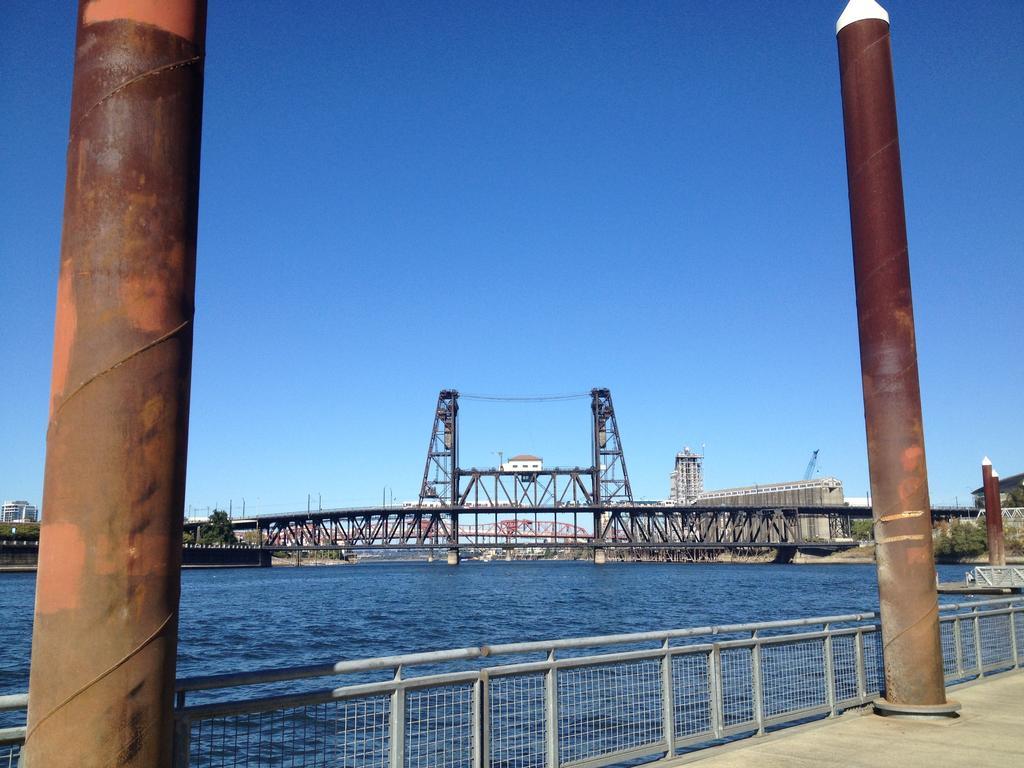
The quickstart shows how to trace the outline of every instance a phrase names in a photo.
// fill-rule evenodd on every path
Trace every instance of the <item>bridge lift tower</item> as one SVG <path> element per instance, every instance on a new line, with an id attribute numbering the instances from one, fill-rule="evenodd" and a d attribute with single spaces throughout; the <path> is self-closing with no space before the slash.
<path id="1" fill-rule="evenodd" d="M 592 418 L 592 463 L 590 467 L 560 467 L 522 472 L 510 472 L 500 469 L 463 469 L 458 466 L 458 429 L 459 391 L 448 389 L 439 392 L 419 498 L 419 506 L 441 506 L 455 509 L 463 507 L 469 502 L 475 506 L 481 506 L 480 493 L 485 494 L 481 505 L 498 507 L 577 506 L 598 507 L 632 502 L 633 498 L 611 395 L 608 389 L 601 388 L 590 391 Z M 555 398 L 506 398 L 512 400 L 566 399 L 561 396 Z M 471 502 L 469 495 L 471 489 L 476 494 Z M 461 479 L 467 479 L 467 486 L 462 488 Z M 485 485 L 484 480 L 493 481 Z"/>
<path id="2" fill-rule="evenodd" d="M 460 469 L 458 455 L 458 428 L 459 392 L 451 389 L 441 390 L 437 402 L 419 498 L 419 507 L 440 507 L 447 510 L 448 562 L 454 564 L 458 562 L 459 511 L 469 506 L 478 509 L 482 506 L 496 509 L 549 506 L 554 509 L 587 507 L 593 510 L 593 531 L 603 530 L 603 509 L 619 504 L 631 504 L 633 499 L 618 426 L 610 391 L 599 387 L 590 391 L 592 418 L 592 463 L 590 467 L 560 467 L 526 471 L 507 472 L 500 467 L 493 469 Z M 567 399 L 562 396 L 555 398 L 481 398 L 518 400 Z M 603 552 L 595 552 L 595 559 L 603 562 Z M 466 488 L 461 487 L 462 477 L 467 479 Z"/>
<path id="3" fill-rule="evenodd" d="M 444 506 L 457 506 L 459 501 L 457 420 L 459 392 L 454 390 L 442 390 L 439 395 L 428 449 L 425 469 L 418 502 L 422 507 L 425 501 L 434 500 Z"/>

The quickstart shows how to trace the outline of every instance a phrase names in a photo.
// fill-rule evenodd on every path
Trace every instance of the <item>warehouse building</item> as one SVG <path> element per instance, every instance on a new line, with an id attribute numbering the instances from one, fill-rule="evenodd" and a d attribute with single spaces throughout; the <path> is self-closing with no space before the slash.
<path id="1" fill-rule="evenodd" d="M 833 476 L 813 479 L 730 488 L 701 492 L 692 503 L 699 506 L 721 506 L 794 507 L 823 506 L 843 505 L 845 501 L 842 482 Z"/>

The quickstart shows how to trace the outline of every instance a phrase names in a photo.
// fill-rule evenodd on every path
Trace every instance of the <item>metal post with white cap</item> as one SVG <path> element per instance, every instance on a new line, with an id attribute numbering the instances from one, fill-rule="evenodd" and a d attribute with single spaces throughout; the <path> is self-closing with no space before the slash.
<path id="1" fill-rule="evenodd" d="M 983 489 L 985 507 L 986 527 L 989 561 L 990 566 L 1006 566 L 1001 501 L 999 491 L 999 476 L 993 467 L 989 458 L 985 457 L 982 463 Z"/>
<path id="2" fill-rule="evenodd" d="M 869 468 L 874 519 L 886 696 L 875 708 L 885 714 L 951 714 L 959 707 L 946 701 L 939 630 L 930 511 L 910 278 L 888 15 L 875 0 L 851 0 L 837 22 L 856 292 Z"/>

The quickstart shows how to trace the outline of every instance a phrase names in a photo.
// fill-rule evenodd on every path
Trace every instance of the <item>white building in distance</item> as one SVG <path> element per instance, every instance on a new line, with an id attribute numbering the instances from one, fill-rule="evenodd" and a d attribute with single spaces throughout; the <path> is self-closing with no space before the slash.
<path id="1" fill-rule="evenodd" d="M 15 500 L 13 501 L 4 501 L 2 507 L 0 507 L 0 522 L 7 523 L 34 523 L 39 521 L 39 508 L 23 500 Z"/>
<path id="2" fill-rule="evenodd" d="M 704 456 L 692 450 L 687 445 L 683 451 L 676 454 L 674 469 L 670 476 L 670 487 L 669 500 L 675 504 L 691 504 L 704 492 L 702 463 Z"/>
<path id="3" fill-rule="evenodd" d="M 539 457 L 526 454 L 520 454 L 510 458 L 500 466 L 502 472 L 536 472 L 543 470 L 543 459 Z"/>

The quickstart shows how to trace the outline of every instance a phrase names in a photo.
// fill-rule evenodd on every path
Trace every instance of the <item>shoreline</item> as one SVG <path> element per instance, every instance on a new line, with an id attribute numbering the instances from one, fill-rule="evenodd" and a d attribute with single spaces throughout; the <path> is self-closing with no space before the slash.
<path id="1" fill-rule="evenodd" d="M 874 553 L 870 555 L 851 556 L 842 551 L 828 555 L 820 556 L 797 553 L 790 562 L 780 562 L 771 555 L 726 555 L 720 558 L 698 562 L 688 561 L 609 561 L 609 564 L 647 565 L 651 564 L 692 565 L 790 565 L 797 566 L 820 565 L 876 565 Z M 441 560 L 430 561 L 424 558 L 348 560 L 322 560 L 313 562 L 305 561 L 296 566 L 294 559 L 272 558 L 270 568 L 325 567 L 389 564 L 446 564 Z M 939 559 L 935 561 L 935 566 L 962 566 L 968 569 L 981 565 L 988 565 L 987 557 L 975 557 L 962 560 Z M 256 565 L 212 564 L 182 565 L 182 570 L 218 570 L 238 568 L 248 569 L 261 567 Z M 36 573 L 37 565 L 0 565 L 0 575 L 11 573 Z M 523 561 L 540 562 L 587 562 L 577 559 L 573 560 L 558 558 L 522 558 Z M 495 563 L 516 562 L 521 559 L 507 560 L 503 558 L 491 560 L 465 559 L 462 563 Z M 1007 557 L 1007 566 L 1024 565 L 1024 556 Z"/>

